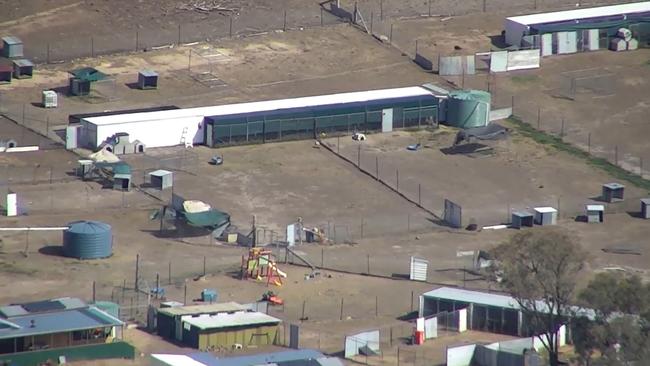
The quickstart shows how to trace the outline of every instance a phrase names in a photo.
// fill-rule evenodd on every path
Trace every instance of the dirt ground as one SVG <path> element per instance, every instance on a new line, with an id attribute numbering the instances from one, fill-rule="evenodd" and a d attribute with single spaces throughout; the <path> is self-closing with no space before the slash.
<path id="1" fill-rule="evenodd" d="M 467 258 L 457 258 L 457 251 L 487 249 L 509 238 L 515 230 L 454 231 L 347 162 L 308 141 L 213 149 L 198 147 L 189 152 L 179 148 L 151 149 L 146 155 L 125 158 L 134 166 L 137 185 L 146 180 L 146 171 L 170 164 L 174 174 L 174 192 L 191 199 L 201 199 L 228 213 L 241 232 L 249 232 L 254 214 L 262 243 L 284 238 L 284 227 L 301 216 L 307 226 L 318 226 L 338 243 L 330 246 L 304 245 L 296 248 L 297 253 L 324 270 L 314 279 L 304 279 L 309 269 L 284 263 L 285 251 L 276 249 L 279 266 L 289 274 L 282 287 L 273 287 L 287 304 L 270 312 L 288 323 L 302 321 L 307 346 L 338 353 L 344 334 L 383 326 L 408 332 L 412 325 L 398 318 L 417 308 L 417 295 L 442 284 L 490 289 L 481 277 L 464 270 L 472 265 Z M 412 85 L 445 81 L 416 67 L 405 55 L 345 24 L 209 43 L 39 67 L 34 78 L 0 87 L 0 107 L 14 119 L 60 143 L 68 114 L 172 104 L 184 107 Z M 83 261 L 61 257 L 61 232 L 15 233 L 0 235 L 0 304 L 74 295 L 90 300 L 94 280 L 98 299 L 120 302 L 126 317 L 141 317 L 146 308 L 146 298 L 120 286 L 134 287 L 136 255 L 140 257 L 140 287 L 153 287 L 157 273 L 168 298 L 183 301 L 186 285 L 189 303 L 205 288 L 216 288 L 222 301 L 252 302 L 268 289 L 264 284 L 234 279 L 246 248 L 214 243 L 207 235 L 180 237 L 158 233 L 160 224 L 149 217 L 169 200 L 169 193 L 156 193 L 146 188 L 117 193 L 100 182 L 82 182 L 72 175 L 78 156 L 61 148 L 0 156 L 0 184 L 18 193 L 26 215 L 14 218 L 0 217 L 0 226 L 61 226 L 78 219 L 96 219 L 113 225 L 114 254 L 103 260 Z M 626 203 L 609 205 L 604 224 L 588 225 L 574 220 L 585 204 L 600 193 L 600 185 L 613 179 L 573 157 L 536 144 L 515 134 L 510 139 L 492 144 L 492 154 L 444 154 L 455 132 L 443 128 L 432 134 L 405 132 L 371 135 L 361 149 L 361 166 L 393 186 L 399 168 L 400 192 L 415 200 L 420 192 L 422 205 L 440 216 L 444 197 L 462 204 L 464 219 L 474 218 L 480 226 L 506 222 L 510 211 L 538 205 L 560 206 L 560 224 L 574 234 L 589 253 L 584 281 L 595 271 L 622 270 L 646 276 L 650 268 L 647 223 L 635 217 L 639 198 L 648 194 L 628 185 Z M 620 54 L 604 52 L 545 59 L 541 70 L 499 76 L 496 80 L 496 105 L 505 105 L 517 93 L 515 112 L 536 114 L 535 103 L 542 103 L 544 113 L 566 113 L 568 141 L 574 131 L 592 131 L 592 147 L 626 143 L 619 152 L 622 162 L 627 149 L 640 156 L 647 148 L 642 121 L 647 70 L 640 66 L 648 51 Z M 458 45 L 464 50 L 481 49 L 499 29 L 500 19 L 476 15 L 449 19 L 401 21 L 394 26 L 394 38 L 407 45 L 417 37 L 423 50 L 449 52 L 459 31 L 473 34 Z M 570 102 L 549 96 L 558 83 L 553 75 L 591 63 L 604 63 L 630 91 L 603 98 L 583 94 Z M 60 108 L 44 111 L 38 104 L 41 89 L 55 87 L 64 92 L 69 69 L 91 65 L 116 77 L 106 90 L 114 101 L 93 102 L 60 96 Z M 37 16 L 37 23 L 68 15 L 58 27 L 77 31 L 76 19 L 95 7 L 97 15 L 87 17 L 101 31 L 107 3 L 52 2 L 52 7 L 72 7 Z M 468 341 L 492 341 L 492 335 L 470 333 L 429 343 L 420 355 L 441 360 L 443 345 Z M 128 333 L 142 353 L 182 351 L 148 334 Z M 136 70 L 149 67 L 161 73 L 160 89 L 146 92 L 132 89 Z M 0 120 L 0 134 L 44 146 L 44 138 L 5 119 Z M 428 283 L 405 281 L 411 255 L 429 259 Z M 194 80 L 187 70 L 191 52 L 195 72 L 211 69 L 225 85 L 211 88 Z M 358 147 L 348 136 L 325 141 L 356 162 Z M 13 5 L 4 27 L 22 27 L 7 21 L 36 12 L 36 1 Z M 131 12 L 133 17 L 170 10 L 168 1 L 154 12 L 146 2 L 135 11 L 125 2 L 118 12 Z M 172 11 L 159 25 L 181 19 L 203 25 L 201 15 Z M 604 254 L 605 247 L 636 249 L 641 255 Z M 467 86 L 480 87 L 487 83 L 484 75 L 466 79 Z M 225 165 L 214 167 L 206 163 L 217 152 L 224 155 Z M 396 348 L 390 348 L 381 362 L 394 365 Z M 603 117 L 610 107 L 626 122 Z M 420 142 L 426 147 L 416 152 L 406 151 L 405 146 Z M 53 31 L 33 41 L 41 44 L 58 35 Z M 404 358 L 417 357 L 417 352 L 402 347 Z M 599 130 L 589 128 L 590 120 L 598 121 Z M 211 65 L 200 55 L 213 55 Z M 143 356 L 132 364 L 147 364 Z M 524 92 L 532 102 L 520 101 Z M 438 42 L 428 34 L 441 34 Z"/>
<path id="2" fill-rule="evenodd" d="M 338 19 L 320 10 L 317 1 L 287 0 L 279 1 L 257 0 L 226 0 L 219 2 L 222 10 L 198 11 L 191 5 L 197 2 L 176 0 L 154 1 L 140 1 L 120 0 L 116 1 L 64 0 L 48 1 L 31 0 L 27 1 L 7 1 L 2 6 L 9 10 L 0 15 L 0 33 L 18 36 L 24 41 L 26 56 L 40 63 L 119 52 L 148 49 L 155 46 L 247 35 L 268 31 L 320 26 L 338 23 Z"/>

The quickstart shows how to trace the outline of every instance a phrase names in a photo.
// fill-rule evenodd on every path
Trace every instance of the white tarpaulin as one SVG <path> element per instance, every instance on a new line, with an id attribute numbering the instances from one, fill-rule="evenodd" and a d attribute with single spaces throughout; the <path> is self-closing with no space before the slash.
<path id="1" fill-rule="evenodd" d="M 209 211 L 211 209 L 210 205 L 198 200 L 188 200 L 183 202 L 183 208 L 185 212 L 192 213 L 197 213 Z"/>
<path id="2" fill-rule="evenodd" d="M 528 50 L 512 51 L 508 52 L 507 72 L 508 71 L 538 68 L 540 67 L 540 49 L 531 49 L 533 50 Z"/>
<path id="3" fill-rule="evenodd" d="M 431 318 L 425 319 L 424 324 L 425 335 L 425 339 L 430 339 L 437 338 L 437 320 L 436 316 Z"/>

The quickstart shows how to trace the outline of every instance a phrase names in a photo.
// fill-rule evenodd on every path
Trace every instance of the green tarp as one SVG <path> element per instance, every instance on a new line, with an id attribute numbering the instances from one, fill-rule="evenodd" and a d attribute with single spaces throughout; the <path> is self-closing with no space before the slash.
<path id="1" fill-rule="evenodd" d="M 190 225 L 198 227 L 210 227 L 217 228 L 229 222 L 230 218 L 228 214 L 215 209 L 211 209 L 207 211 L 195 213 L 183 212 L 182 213 Z"/>

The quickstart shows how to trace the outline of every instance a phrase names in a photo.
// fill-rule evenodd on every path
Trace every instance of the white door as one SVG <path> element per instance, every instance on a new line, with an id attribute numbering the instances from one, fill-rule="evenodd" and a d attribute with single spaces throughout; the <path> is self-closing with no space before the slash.
<path id="1" fill-rule="evenodd" d="M 394 109 L 391 108 L 387 109 L 383 109 L 382 114 L 382 132 L 391 132 L 393 129 L 393 110 Z"/>

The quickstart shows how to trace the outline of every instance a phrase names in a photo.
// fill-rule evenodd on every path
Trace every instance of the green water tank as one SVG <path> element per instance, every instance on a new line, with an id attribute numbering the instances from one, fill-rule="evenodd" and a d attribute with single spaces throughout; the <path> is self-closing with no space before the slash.
<path id="1" fill-rule="evenodd" d="M 447 102 L 447 114 L 446 118 L 447 122 L 450 126 L 461 128 L 470 128 L 486 126 L 489 122 L 491 99 L 491 94 L 487 92 L 479 90 L 459 90 L 450 92 Z"/>

